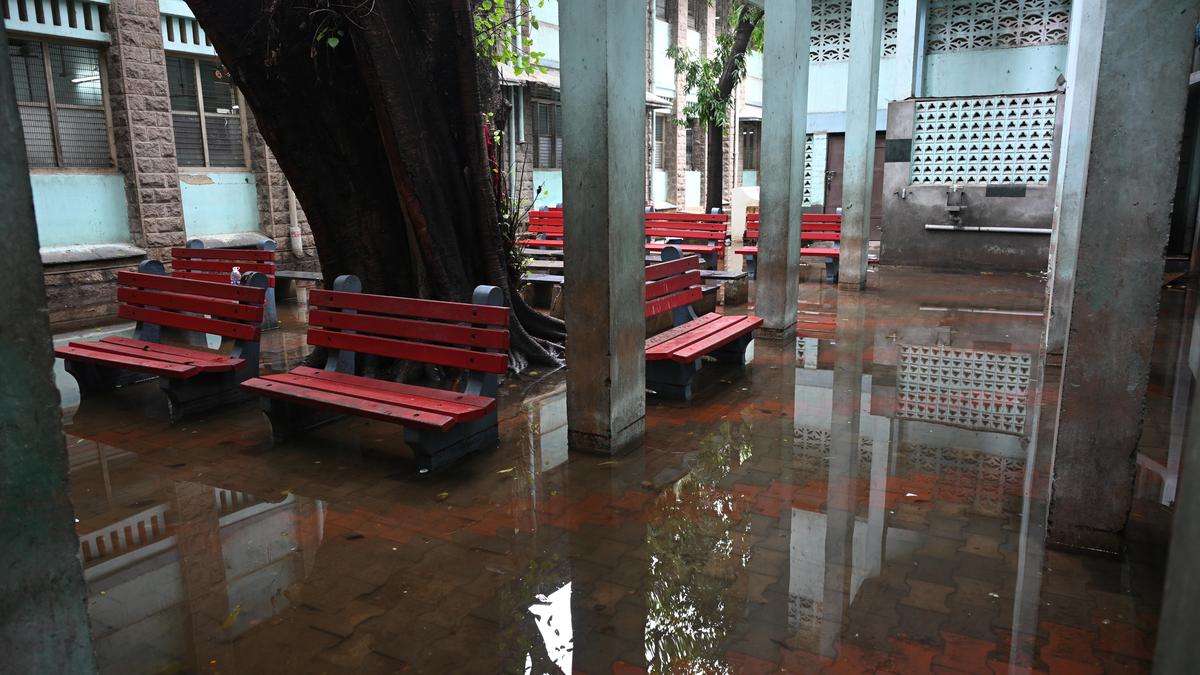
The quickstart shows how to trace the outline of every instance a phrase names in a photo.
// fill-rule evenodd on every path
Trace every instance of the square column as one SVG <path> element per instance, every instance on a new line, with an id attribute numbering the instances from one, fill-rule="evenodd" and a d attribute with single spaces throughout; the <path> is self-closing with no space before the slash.
<path id="1" fill-rule="evenodd" d="M 895 67 L 895 87 L 892 98 L 896 100 L 904 100 L 921 95 L 927 0 L 899 0 L 897 23 L 897 43 Z"/>
<path id="2" fill-rule="evenodd" d="M 879 66 L 885 0 L 853 0 L 851 11 L 851 42 L 848 75 L 849 86 L 847 98 L 847 123 L 843 175 L 843 213 L 839 286 L 848 289 L 865 289 L 875 153 Z"/>
<path id="3" fill-rule="evenodd" d="M 1052 254 L 1049 336 L 1051 354 L 1062 340 L 1063 367 L 1048 524 L 1048 541 L 1059 547 L 1116 554 L 1120 549 L 1131 506 L 1136 451 L 1148 382 L 1171 208 L 1176 179 L 1191 62 L 1192 34 L 1198 11 L 1194 0 L 1149 0 L 1139 3 L 1087 0 L 1073 6 L 1068 86 L 1068 123 Z"/>
<path id="4" fill-rule="evenodd" d="M 644 194 L 645 171 L 643 138 L 645 95 L 645 6 L 624 0 L 577 0 L 560 6 L 561 40 L 572 47 L 561 54 L 564 155 L 563 177 L 565 237 L 564 249 L 565 315 L 570 337 L 567 343 L 567 404 L 569 448 L 613 455 L 639 444 L 644 431 L 645 392 L 644 245 Z"/>
<path id="5" fill-rule="evenodd" d="M 806 131 L 812 0 L 766 0 L 764 16 L 764 91 L 760 172 L 760 229 L 756 313 L 764 319 L 762 336 L 791 336 L 796 320 L 799 276 L 800 222 L 802 215 L 805 136 Z"/>

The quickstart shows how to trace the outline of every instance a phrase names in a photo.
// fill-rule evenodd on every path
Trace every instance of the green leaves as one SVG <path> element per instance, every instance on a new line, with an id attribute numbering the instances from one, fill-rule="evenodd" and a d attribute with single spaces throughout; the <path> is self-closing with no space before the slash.
<path id="1" fill-rule="evenodd" d="M 478 55 L 497 65 L 508 64 L 516 75 L 525 75 L 537 72 L 546 73 L 547 69 L 539 64 L 545 53 L 533 49 L 534 42 L 531 32 L 539 28 L 538 20 L 532 13 L 531 0 L 480 0 L 475 10 L 474 25 L 476 47 Z M 529 25 L 530 35 L 522 30 L 522 23 Z M 544 0 L 536 0 L 536 8 L 544 7 Z"/>

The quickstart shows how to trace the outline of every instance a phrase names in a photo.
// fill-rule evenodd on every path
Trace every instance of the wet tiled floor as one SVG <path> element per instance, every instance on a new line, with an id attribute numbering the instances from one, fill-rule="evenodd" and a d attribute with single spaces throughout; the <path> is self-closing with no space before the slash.
<path id="1" fill-rule="evenodd" d="M 860 296 L 807 282 L 801 294 L 801 336 L 792 344 L 757 343 L 747 368 L 705 367 L 704 386 L 690 405 L 648 399 L 645 448 L 615 459 L 567 453 L 563 373 L 533 372 L 509 380 L 501 390 L 501 445 L 434 476 L 416 471 L 397 427 L 358 420 L 340 421 L 296 442 L 272 446 L 269 425 L 252 402 L 171 427 L 153 382 L 87 401 L 66 419 L 73 483 L 96 647 L 104 673 L 462 673 L 1065 672 L 1148 672 L 1153 649 L 1168 509 L 1162 506 L 1173 450 L 1171 403 L 1185 293 L 1167 291 L 1155 365 L 1130 555 L 1119 561 L 1046 551 L 1041 533 L 1047 459 L 1039 455 L 1044 379 L 1039 354 L 1043 284 L 1030 276 L 952 276 L 883 269 Z M 285 329 L 267 335 L 263 360 L 280 369 L 303 357 L 302 312 L 292 309 Z"/>

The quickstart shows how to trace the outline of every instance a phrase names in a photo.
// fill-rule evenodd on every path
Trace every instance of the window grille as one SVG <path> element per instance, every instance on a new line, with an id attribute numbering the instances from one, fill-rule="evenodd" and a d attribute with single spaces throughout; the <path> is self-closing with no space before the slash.
<path id="1" fill-rule="evenodd" d="M 655 19 L 669 22 L 674 19 L 676 11 L 676 0 L 655 0 Z"/>
<path id="2" fill-rule="evenodd" d="M 12 38 L 9 44 L 11 68 L 29 164 L 33 167 L 113 167 L 108 118 L 105 105 L 101 54 L 98 49 L 88 46 Z"/>
<path id="3" fill-rule="evenodd" d="M 741 128 L 743 170 L 752 171 L 758 171 L 760 164 L 761 123 L 742 123 Z"/>
<path id="4" fill-rule="evenodd" d="M 160 31 L 163 37 L 164 47 L 170 51 L 215 56 L 216 52 L 203 28 L 193 17 L 168 14 L 160 14 Z"/>
<path id="5" fill-rule="evenodd" d="M 702 11 L 699 3 L 705 0 L 688 0 L 688 8 L 687 25 L 689 30 L 699 30 L 699 22 Z"/>
<path id="6" fill-rule="evenodd" d="M 1052 94 L 1028 96 L 924 100 L 916 102 L 911 163 L 911 181 L 916 184 L 1021 184 L 1045 186 L 1049 184 L 1053 160 L 1057 97 Z"/>
<path id="7" fill-rule="evenodd" d="M 534 161 L 534 167 L 543 169 L 562 168 L 561 104 L 553 102 L 535 102 L 534 135 L 536 142 Z"/>
<path id="8" fill-rule="evenodd" d="M 685 130 L 685 162 L 686 170 L 691 171 L 699 171 L 703 170 L 704 162 L 704 155 L 700 141 L 700 135 L 703 130 L 696 120 L 690 120 Z"/>
<path id="9" fill-rule="evenodd" d="M 812 12 L 810 46 L 810 61 L 815 62 L 836 62 L 849 60 L 850 49 L 851 0 L 814 0 L 812 4 Z M 885 5 L 884 25 L 882 31 L 882 56 L 889 57 L 896 55 L 898 23 L 898 0 L 886 0 Z"/>
<path id="10" fill-rule="evenodd" d="M 246 167 L 247 163 L 243 120 L 239 94 L 218 62 L 174 56 L 168 56 L 166 62 L 177 158 L 180 167 Z"/>
<path id="11" fill-rule="evenodd" d="M 1067 43 L 1069 31 L 1071 0 L 929 0 L 925 50 L 930 53 L 952 52 L 965 50 L 1025 47 Z"/>

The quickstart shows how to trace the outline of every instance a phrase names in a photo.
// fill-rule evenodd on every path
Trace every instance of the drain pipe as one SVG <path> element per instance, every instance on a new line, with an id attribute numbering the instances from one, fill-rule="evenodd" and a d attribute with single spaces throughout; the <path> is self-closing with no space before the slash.
<path id="1" fill-rule="evenodd" d="M 948 225 L 926 224 L 924 229 L 935 231 L 954 231 L 977 232 L 1007 233 L 1048 235 L 1052 234 L 1052 230 L 1048 228 L 1025 228 L 1003 227 L 977 226 L 960 226 Z"/>
<path id="2" fill-rule="evenodd" d="M 294 192 L 289 183 L 288 188 L 288 197 L 289 219 L 290 223 L 289 230 L 289 236 L 291 251 L 296 258 L 303 257 L 303 251 L 302 232 L 298 218 L 298 210 L 296 198 Z"/>

